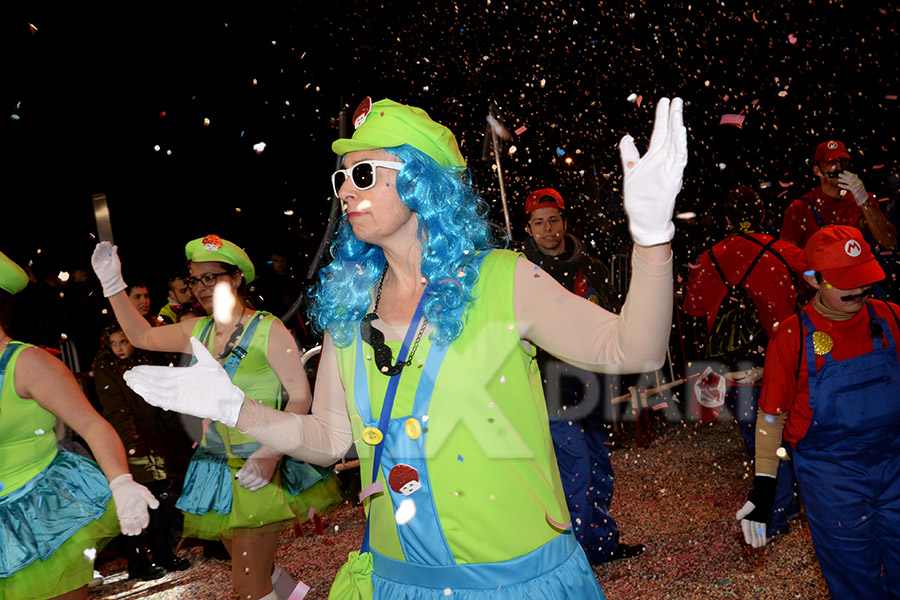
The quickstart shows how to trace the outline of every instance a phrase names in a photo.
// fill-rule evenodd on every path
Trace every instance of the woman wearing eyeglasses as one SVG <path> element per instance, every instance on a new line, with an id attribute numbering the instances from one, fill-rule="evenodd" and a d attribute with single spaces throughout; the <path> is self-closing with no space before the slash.
<path id="1" fill-rule="evenodd" d="M 675 233 L 671 220 L 686 158 L 686 137 L 679 100 L 659 102 L 649 151 L 641 158 L 630 136 L 622 140 L 625 206 L 635 244 L 631 287 L 620 317 L 570 293 L 524 257 L 505 250 L 494 250 L 486 204 L 473 192 L 454 135 L 419 109 L 386 100 L 362 105 L 354 116 L 355 134 L 332 144 L 345 166 L 331 178 L 346 212 L 332 246 L 333 261 L 321 271 L 310 311 L 325 336 L 311 415 L 285 417 L 240 394 L 213 363 L 182 370 L 141 366 L 126 374 L 127 383 L 154 404 L 231 423 L 287 453 L 313 462 L 341 456 L 354 439 L 362 462 L 363 494 L 367 496 L 368 522 L 362 550 L 338 575 L 330 597 L 346 598 L 353 583 L 370 585 L 369 597 L 395 600 L 459 598 L 470 600 L 537 598 L 572 599 L 604 598 L 583 551 L 569 531 L 568 512 L 553 452 L 534 344 L 575 365 L 604 372 L 645 372 L 663 365 L 671 323 L 672 286 L 670 241 Z"/>
<path id="2" fill-rule="evenodd" d="M 329 478 L 330 471 L 288 458 L 232 427 L 205 420 L 199 447 L 191 460 L 177 507 L 185 513 L 184 536 L 213 540 L 221 538 L 232 557 L 232 585 L 240 598 L 285 600 L 294 587 L 292 579 L 274 561 L 280 530 L 306 518 L 312 506 L 320 513 L 341 501 L 337 480 Z M 204 357 L 226 372 L 231 386 L 262 404 L 286 415 L 303 415 L 309 411 L 311 396 L 301 357 L 293 338 L 278 318 L 248 306 L 243 297 L 244 286 L 255 278 L 253 263 L 240 247 L 213 234 L 186 244 L 190 276 L 184 281 L 210 316 L 153 328 L 137 312 L 126 296 L 116 249 L 106 242 L 98 244 L 91 261 L 125 334 L 134 346 L 155 351 L 192 353 L 191 338 L 201 341 Z"/>

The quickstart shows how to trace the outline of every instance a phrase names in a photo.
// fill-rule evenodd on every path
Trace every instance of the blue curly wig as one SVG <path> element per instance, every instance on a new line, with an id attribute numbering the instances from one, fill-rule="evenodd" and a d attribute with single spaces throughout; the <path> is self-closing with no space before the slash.
<path id="1" fill-rule="evenodd" d="M 472 189 L 470 176 L 458 169 L 442 167 L 435 160 L 408 144 L 385 149 L 405 163 L 397 176 L 396 187 L 402 201 L 418 216 L 418 238 L 422 245 L 421 272 L 431 285 L 424 309 L 425 318 L 435 327 L 434 343 L 445 344 L 459 336 L 463 328 L 465 307 L 474 299 L 472 291 L 478 277 L 478 267 L 469 264 L 478 252 L 498 245 L 487 218 L 488 206 Z M 367 311 L 371 300 L 370 292 L 380 278 L 386 263 L 382 248 L 356 239 L 346 216 L 342 217 L 331 247 L 332 262 L 319 271 L 319 280 L 310 293 L 311 302 L 309 312 L 314 327 L 320 332 L 330 331 L 337 346 L 346 348 L 354 339 L 357 326 Z"/>

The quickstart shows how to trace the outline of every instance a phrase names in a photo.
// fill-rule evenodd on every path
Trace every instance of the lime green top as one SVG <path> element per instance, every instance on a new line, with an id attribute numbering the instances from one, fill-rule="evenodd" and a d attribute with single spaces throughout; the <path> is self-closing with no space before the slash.
<path id="1" fill-rule="evenodd" d="M 231 381 L 244 392 L 246 396 L 272 408 L 280 409 L 282 386 L 281 381 L 269 365 L 267 353 L 269 333 L 272 325 L 278 318 L 265 312 L 247 349 L 247 353 L 240 363 Z M 214 428 L 226 445 L 226 451 L 231 454 L 228 448 L 236 445 L 254 443 L 258 448 L 258 442 L 234 428 L 226 426 L 219 422 L 210 423 L 210 428 Z M 215 334 L 215 324 L 212 316 L 198 319 L 191 334 L 200 340 L 205 326 L 213 320 L 206 341 L 207 347 L 212 353 Z M 244 338 L 242 334 L 236 345 L 243 345 Z M 202 445 L 206 447 L 208 441 L 205 434 Z"/>
<path id="2" fill-rule="evenodd" d="M 495 249 L 484 259 L 462 334 L 452 342 L 439 373 L 428 413 L 426 450 L 435 503 L 445 537 L 457 563 L 500 562 L 526 554 L 561 534 L 547 519 L 562 523 L 570 521 L 552 445 L 540 374 L 534 358 L 534 346 L 524 347 L 518 335 L 513 308 L 513 279 L 518 253 Z M 362 420 L 354 404 L 353 384 L 355 341 L 347 348 L 337 348 L 338 363 L 361 465 L 363 487 L 367 486 L 372 469 L 373 448 L 361 441 Z M 403 560 L 389 493 L 371 496 L 371 546 L 375 551 L 392 558 Z M 411 364 L 403 370 L 392 414 L 393 419 L 410 415 L 415 391 L 431 341 L 424 337 Z M 380 414 L 389 378 L 377 372 L 369 345 L 362 350 L 368 369 L 369 390 L 374 418 Z M 389 343 L 396 358 L 400 343 Z"/>
<path id="3" fill-rule="evenodd" d="M 15 350 L 7 366 L 0 391 L 0 485 L 0 498 L 20 488 L 49 465 L 57 454 L 57 442 L 54 428 L 56 417 L 33 400 L 21 398 L 16 392 L 14 378 L 17 360 L 23 350 L 32 345 L 24 344 Z"/>

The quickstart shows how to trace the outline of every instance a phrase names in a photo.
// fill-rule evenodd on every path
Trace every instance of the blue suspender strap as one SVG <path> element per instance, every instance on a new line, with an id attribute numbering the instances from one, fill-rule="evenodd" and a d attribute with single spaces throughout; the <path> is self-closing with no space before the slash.
<path id="1" fill-rule="evenodd" d="M 826 225 L 823 219 L 811 200 L 807 196 L 799 198 L 807 204 L 811 211 L 820 229 Z"/>
<path id="2" fill-rule="evenodd" d="M 7 347 L 0 358 L 0 391 L 2 391 L 2 386 L 7 366 L 13 355 L 22 344 L 21 342 L 11 341 L 7 345 Z"/>
<path id="3" fill-rule="evenodd" d="M 394 400 L 403 370 L 396 375 L 391 376 L 386 392 L 378 427 L 382 434 L 382 440 L 376 445 L 373 460 L 373 469 L 371 481 L 375 482 L 380 468 L 380 464 Z M 416 332 L 423 315 L 425 300 L 430 290 L 430 285 L 423 293 L 419 301 L 413 318 L 409 326 L 397 358 L 397 363 L 405 361 Z M 361 553 L 369 552 L 369 520 L 367 516 L 365 531 L 361 547 Z M 362 343 L 358 337 L 358 344 Z M 362 352 L 360 347 L 357 352 Z"/>
<path id="4" fill-rule="evenodd" d="M 810 407 L 812 409 L 815 396 L 816 372 L 815 352 L 814 347 L 813 334 L 816 330 L 811 320 L 804 311 L 800 311 L 800 315 L 807 332 L 805 340 L 809 389 Z"/>

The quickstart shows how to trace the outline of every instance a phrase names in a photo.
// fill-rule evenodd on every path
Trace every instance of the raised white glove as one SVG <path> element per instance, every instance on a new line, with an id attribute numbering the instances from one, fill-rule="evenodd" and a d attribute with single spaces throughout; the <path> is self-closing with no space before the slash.
<path id="1" fill-rule="evenodd" d="M 267 448 L 263 447 L 256 451 L 247 458 L 244 464 L 236 473 L 235 477 L 241 486 L 252 491 L 256 491 L 269 483 L 273 477 L 277 466 L 283 454 Z"/>
<path id="2" fill-rule="evenodd" d="M 847 190 L 852 196 L 857 205 L 861 206 L 868 201 L 868 194 L 863 184 L 857 175 L 847 171 L 842 171 L 838 177 L 838 186 L 842 189 Z"/>
<path id="3" fill-rule="evenodd" d="M 149 403 L 164 409 L 218 421 L 230 427 L 236 425 L 244 397 L 243 391 L 233 384 L 225 370 L 213 357 L 202 343 L 192 336 L 190 340 L 197 363 L 187 368 L 142 365 L 126 371 L 124 378 L 129 387 Z"/>
<path id="4" fill-rule="evenodd" d="M 155 509 L 159 506 L 159 502 L 151 492 L 144 486 L 134 482 L 131 474 L 123 474 L 111 481 L 109 485 L 116 508 L 121 531 L 125 535 L 132 536 L 139 535 L 149 524 L 149 514 L 148 509 Z"/>
<path id="5" fill-rule="evenodd" d="M 736 518 L 741 521 L 741 525 L 744 535 L 745 543 L 755 548 L 761 547 L 765 545 L 767 540 L 766 533 L 766 523 L 749 520 L 744 518 L 754 511 L 756 507 L 753 502 L 747 501 L 743 507 L 736 513 Z"/>
<path id="6" fill-rule="evenodd" d="M 110 297 L 123 290 L 127 287 L 121 275 L 121 264 L 117 254 L 117 247 L 111 245 L 109 241 L 104 241 L 97 244 L 91 258 L 91 263 L 94 271 L 100 281 L 103 291 L 104 297 Z"/>
<path id="7" fill-rule="evenodd" d="M 683 103 L 679 97 L 670 102 L 668 98 L 661 98 L 657 107 L 654 128 L 647 153 L 642 157 L 634 145 L 634 139 L 629 135 L 624 136 L 619 144 L 624 173 L 624 206 L 629 222 L 629 229 L 635 243 L 644 246 L 666 243 L 673 239 L 675 230 L 672 219 L 676 197 L 682 187 L 682 174 L 687 161 L 686 131 L 683 124 L 682 111 Z"/>

